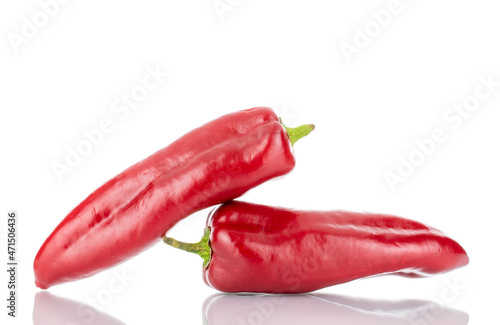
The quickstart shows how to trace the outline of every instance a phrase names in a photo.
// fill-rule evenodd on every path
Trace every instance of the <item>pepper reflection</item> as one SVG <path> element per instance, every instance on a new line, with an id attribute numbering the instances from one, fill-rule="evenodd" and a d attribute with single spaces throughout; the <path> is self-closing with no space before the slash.
<path id="1" fill-rule="evenodd" d="M 299 295 L 240 295 L 218 294 L 206 299 L 203 306 L 203 312 L 204 324 L 209 325 L 301 325 L 308 324 L 321 325 L 325 324 L 374 325 L 406 325 L 410 324 L 457 325 L 467 325 L 469 317 L 465 312 L 454 310 L 430 301 L 412 300 L 392 301 L 361 299 L 335 295 L 321 294 Z"/>
<path id="2" fill-rule="evenodd" d="M 86 325 L 90 324 L 95 325 L 123 325 L 126 324 L 116 319 L 85 304 L 75 301 L 55 296 L 47 292 L 40 292 L 36 294 L 33 315 L 33 323 L 36 325 Z"/>

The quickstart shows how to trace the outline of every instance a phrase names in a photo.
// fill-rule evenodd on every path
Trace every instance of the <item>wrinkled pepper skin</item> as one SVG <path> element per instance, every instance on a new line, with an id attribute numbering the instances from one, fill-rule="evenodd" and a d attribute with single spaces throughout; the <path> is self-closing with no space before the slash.
<path id="1" fill-rule="evenodd" d="M 45 289 L 54 285 L 87 277 L 126 260 L 156 243 L 172 226 L 185 217 L 199 210 L 240 196 L 253 187 L 273 178 L 284 175 L 291 171 L 295 162 L 288 133 L 270 108 L 259 107 L 229 114 L 212 121 L 188 133 L 166 147 L 132 166 L 107 182 L 90 195 L 67 215 L 42 245 L 34 261 L 35 282 L 38 287 Z"/>
<path id="2" fill-rule="evenodd" d="M 224 292 L 293 293 L 304 293 L 366 277 L 385 274 L 394 274 L 412 277 L 421 277 L 449 271 L 468 264 L 468 256 L 461 246 L 438 230 L 418 222 L 390 215 L 336 211 L 299 211 L 234 201 L 221 205 L 210 215 L 207 225 L 210 230 L 209 243 L 211 250 L 211 259 L 204 271 L 204 280 L 209 286 Z"/>

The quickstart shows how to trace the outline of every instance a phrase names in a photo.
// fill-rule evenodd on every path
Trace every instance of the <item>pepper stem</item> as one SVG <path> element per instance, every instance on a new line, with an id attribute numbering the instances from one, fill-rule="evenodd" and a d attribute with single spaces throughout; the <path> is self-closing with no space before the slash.
<path id="1" fill-rule="evenodd" d="M 284 127 L 291 142 L 292 146 L 300 139 L 306 136 L 312 131 L 316 128 L 314 124 L 307 124 L 292 128 L 285 126 L 281 118 L 279 118 L 279 120 L 283 127 Z"/>
<path id="2" fill-rule="evenodd" d="M 164 243 L 173 247 L 189 252 L 197 254 L 202 257 L 204 262 L 203 265 L 204 269 L 206 269 L 210 263 L 211 259 L 211 254 L 212 252 L 209 240 L 210 234 L 210 228 L 206 226 L 203 236 L 199 242 L 195 243 L 186 243 L 178 241 L 173 238 L 165 236 L 162 238 Z"/>

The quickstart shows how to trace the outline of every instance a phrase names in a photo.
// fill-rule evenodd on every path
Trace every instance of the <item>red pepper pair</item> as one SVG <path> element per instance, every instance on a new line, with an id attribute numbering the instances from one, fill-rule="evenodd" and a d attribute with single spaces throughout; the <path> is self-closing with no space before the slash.
<path id="1" fill-rule="evenodd" d="M 313 125 L 305 125 L 292 129 L 284 127 L 271 109 L 262 107 L 228 114 L 186 134 L 170 145 L 124 171 L 100 187 L 69 213 L 42 245 L 35 259 L 34 267 L 37 286 L 44 289 L 56 284 L 87 277 L 132 257 L 153 244 L 180 220 L 201 209 L 223 203 L 211 216 L 202 242 L 195 244 L 184 244 L 164 236 L 165 243 L 200 254 L 205 259 L 205 282 L 218 290 L 230 292 L 306 292 L 368 276 L 391 273 L 412 276 L 419 276 L 444 272 L 467 264 L 468 258 L 464 250 L 455 242 L 438 231 L 416 222 L 392 216 L 343 212 L 296 211 L 231 201 L 257 185 L 291 171 L 295 163 L 291 147 L 297 140 L 311 132 Z"/>

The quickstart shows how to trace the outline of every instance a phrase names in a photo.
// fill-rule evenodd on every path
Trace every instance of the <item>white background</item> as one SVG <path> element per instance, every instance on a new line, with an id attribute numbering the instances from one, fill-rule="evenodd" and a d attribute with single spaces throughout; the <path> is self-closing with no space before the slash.
<path id="1" fill-rule="evenodd" d="M 500 87 L 496 86 L 458 126 L 457 113 L 450 113 L 454 123 L 444 117 L 455 104 L 472 103 L 481 78 L 500 81 L 499 5 L 493 1 L 402 1 L 382 28 L 372 14 L 391 7 L 390 1 L 279 1 L 247 0 L 229 2 L 232 10 L 219 15 L 211 1 L 69 1 L 58 8 L 46 22 L 38 1 L 5 1 L 0 5 L 1 159 L 0 165 L 1 261 L 6 261 L 6 218 L 8 210 L 18 210 L 19 309 L 18 319 L 6 318 L 7 308 L 1 307 L 2 324 L 29 324 L 32 318 L 35 294 L 40 291 L 34 284 L 32 263 L 39 246 L 69 211 L 106 180 L 169 143 L 191 129 L 228 112 L 258 106 L 272 106 L 291 126 L 315 122 L 316 130 L 295 146 L 297 165 L 291 174 L 250 191 L 242 199 L 258 203 L 305 209 L 341 209 L 396 214 L 432 225 L 461 243 L 470 256 L 471 265 L 457 271 L 427 279 L 383 277 L 362 280 L 324 289 L 323 293 L 396 301 L 407 299 L 437 300 L 447 307 L 468 313 L 471 325 L 497 322 L 497 295 L 500 288 L 498 277 L 498 246 L 500 162 L 499 149 Z M 53 287 L 49 291 L 56 296 L 91 305 L 126 324 L 165 323 L 201 324 L 203 300 L 217 292 L 205 286 L 201 278 L 201 258 L 159 244 L 116 268 L 85 280 Z M 103 119 L 111 119 L 113 128 L 72 171 L 58 179 L 51 165 L 64 162 L 69 149 L 85 139 L 83 132 L 96 128 Z M 388 172 L 397 173 L 400 158 L 418 157 L 416 141 L 431 137 L 437 127 L 447 137 L 392 191 L 384 175 Z M 169 73 L 127 116 L 112 109 L 113 103 L 141 85 L 149 67 Z M 186 242 L 200 239 L 208 210 L 199 212 L 178 224 L 169 234 Z M 58 311 L 41 324 L 85 324 L 95 322 L 63 306 L 47 306 L 48 310 L 69 312 L 69 320 L 57 321 Z M 116 276 L 113 272 L 126 273 L 128 277 L 119 291 L 110 296 L 104 291 Z M 357 51 L 347 59 L 340 47 L 358 41 Z M 0 297 L 7 296 L 6 273 L 1 272 Z M 361 44 L 360 30 L 370 27 L 371 36 Z M 418 324 L 442 324 L 432 318 L 421 317 Z M 35 32 L 25 25 L 39 18 Z M 12 43 L 16 37 L 26 37 L 17 47 Z M 307 307 L 297 312 L 308 318 Z M 346 323 L 357 324 L 352 317 Z"/>

